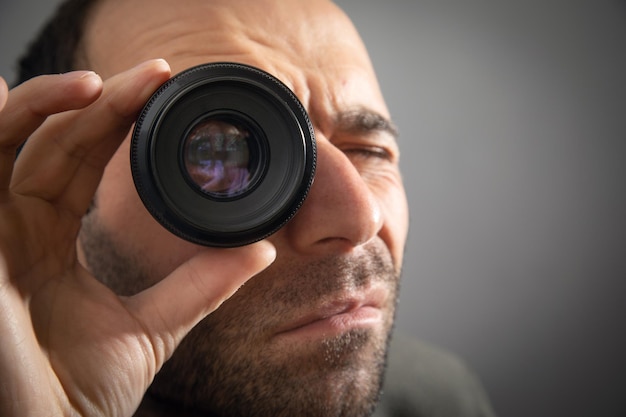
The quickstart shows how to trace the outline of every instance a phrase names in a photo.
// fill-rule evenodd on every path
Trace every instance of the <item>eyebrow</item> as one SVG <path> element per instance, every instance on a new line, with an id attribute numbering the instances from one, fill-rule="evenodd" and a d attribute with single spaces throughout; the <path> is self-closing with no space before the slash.
<path id="1" fill-rule="evenodd" d="M 392 121 L 379 113 L 363 107 L 359 107 L 338 113 L 336 117 L 336 124 L 339 130 L 355 134 L 369 134 L 379 132 L 383 132 L 391 135 L 394 139 L 398 139 L 399 133 L 397 127 Z"/>

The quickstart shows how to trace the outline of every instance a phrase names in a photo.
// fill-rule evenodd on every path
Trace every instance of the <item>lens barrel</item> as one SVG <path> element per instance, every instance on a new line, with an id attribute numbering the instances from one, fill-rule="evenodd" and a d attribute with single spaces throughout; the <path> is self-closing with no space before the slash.
<path id="1" fill-rule="evenodd" d="M 291 90 L 275 77 L 255 67 L 237 63 L 210 63 L 191 68 L 173 77 L 154 93 L 141 112 L 133 132 L 131 146 L 131 168 L 135 186 L 142 201 L 153 217 L 169 231 L 186 240 L 206 246 L 229 247 L 246 245 L 262 239 L 275 232 L 293 217 L 304 201 L 314 178 L 316 159 L 316 148 L 313 128 L 305 109 Z"/>

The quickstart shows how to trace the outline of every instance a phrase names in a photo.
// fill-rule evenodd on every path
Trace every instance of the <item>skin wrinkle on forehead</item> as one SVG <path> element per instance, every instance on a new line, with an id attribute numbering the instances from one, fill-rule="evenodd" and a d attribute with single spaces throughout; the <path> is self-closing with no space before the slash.
<path id="1" fill-rule="evenodd" d="M 164 58 L 170 62 L 174 74 L 195 65 L 209 61 L 225 61 L 242 62 L 262 68 L 278 78 L 294 91 L 307 110 L 315 127 L 330 138 L 333 120 L 323 117 L 330 112 L 339 114 L 344 107 L 355 106 L 350 102 L 352 89 L 358 89 L 357 83 L 342 75 L 348 71 L 352 80 L 357 74 L 370 84 L 376 79 L 364 46 L 351 22 L 343 13 L 332 13 L 338 10 L 333 3 L 323 3 L 329 11 L 321 16 L 293 16 L 285 11 L 279 18 L 281 25 L 273 24 L 271 20 L 277 18 L 258 13 L 257 7 L 239 8 L 236 15 L 218 1 L 200 3 L 204 9 L 201 25 L 196 24 L 202 17 L 188 12 L 185 7 L 177 8 L 172 17 L 148 13 L 144 19 L 133 26 L 116 29 L 117 17 L 123 15 L 129 3 L 112 0 L 105 0 L 99 2 L 86 34 L 86 60 L 105 78 L 121 70 L 108 56 L 100 57 L 94 51 L 113 49 L 122 62 L 127 61 L 138 63 L 144 60 L 159 57 Z M 363 59 L 351 62 L 349 68 L 341 68 L 332 58 L 347 48 L 361 50 Z M 343 87 L 329 86 L 321 75 L 329 70 L 338 75 L 333 82 Z M 380 107 L 373 110 L 388 118 L 387 108 Z M 367 101 L 384 103 L 378 90 L 375 99 Z M 318 44 L 331 45 L 320 53 Z M 314 43 L 302 42 L 303 39 L 315 39 Z M 301 59 L 308 57 L 304 66 Z M 336 36 L 337 31 L 345 36 Z M 179 24 L 187 20 L 190 24 Z M 303 9 L 299 14 L 307 14 Z"/>
<path id="2" fill-rule="evenodd" d="M 204 7 L 202 14 L 191 8 L 179 7 L 166 16 L 160 16 L 156 13 L 145 13 L 144 18 L 133 25 L 117 28 L 118 20 L 132 10 L 131 2 L 115 0 L 101 0 L 95 7 L 86 35 L 87 42 L 93 46 L 92 50 L 106 49 L 106 46 L 114 46 L 116 54 L 124 54 L 124 49 L 129 51 L 126 55 L 135 56 L 143 50 L 142 45 L 158 45 L 161 50 L 171 50 L 176 57 L 186 52 L 180 47 L 184 44 L 182 36 L 200 35 L 196 42 L 188 43 L 195 48 L 202 45 L 209 55 L 230 55 L 233 41 L 242 47 L 245 42 L 264 55 L 281 53 L 280 60 L 291 62 L 299 66 L 303 56 L 315 57 L 306 61 L 307 67 L 315 67 L 320 62 L 332 61 L 332 54 L 318 52 L 318 44 L 333 45 L 333 49 L 339 51 L 346 47 L 355 48 L 365 51 L 365 47 L 358 37 L 346 30 L 345 25 L 355 31 L 346 15 L 334 13 L 339 10 L 331 3 L 317 1 L 312 3 L 324 4 L 328 11 L 322 20 L 317 13 L 308 14 L 304 7 L 295 8 L 299 15 L 293 15 L 294 9 L 286 8 L 279 17 L 275 8 L 266 16 L 262 0 L 249 3 L 244 1 L 245 7 L 238 9 L 236 13 L 232 12 L 228 4 L 224 5 L 218 0 L 207 2 L 194 2 L 193 5 Z M 146 5 L 148 10 L 159 8 L 156 0 L 155 5 Z M 144 56 L 135 58 L 137 62 L 154 57 Z M 96 61 L 94 56 L 89 56 L 90 61 L 99 65 L 105 64 Z M 313 43 L 301 40 L 316 39 Z M 337 31 L 341 31 L 344 36 L 337 36 Z M 280 24 L 276 25 L 274 20 L 279 20 Z M 186 10 L 194 10 L 193 14 Z"/>

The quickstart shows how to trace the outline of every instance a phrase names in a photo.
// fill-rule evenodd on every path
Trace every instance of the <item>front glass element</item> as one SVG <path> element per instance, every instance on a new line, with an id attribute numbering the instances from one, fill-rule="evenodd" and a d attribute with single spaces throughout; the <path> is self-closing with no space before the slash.
<path id="1" fill-rule="evenodd" d="M 203 192 L 214 197 L 231 197 L 241 194 L 247 190 L 254 172 L 251 172 L 249 141 L 251 134 L 244 126 L 211 117 L 207 117 L 196 123 L 188 132 L 184 140 L 183 149 L 183 159 L 184 167 L 191 181 Z"/>

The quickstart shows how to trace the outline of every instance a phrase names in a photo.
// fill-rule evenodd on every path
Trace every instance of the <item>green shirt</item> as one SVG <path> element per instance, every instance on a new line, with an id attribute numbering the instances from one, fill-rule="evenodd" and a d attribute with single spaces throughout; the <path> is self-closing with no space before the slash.
<path id="1" fill-rule="evenodd" d="M 387 371 L 380 403 L 373 417 L 494 417 L 495 415 L 483 386 L 478 379 L 458 357 L 422 342 L 411 339 L 401 335 L 394 335 L 390 346 Z"/>

